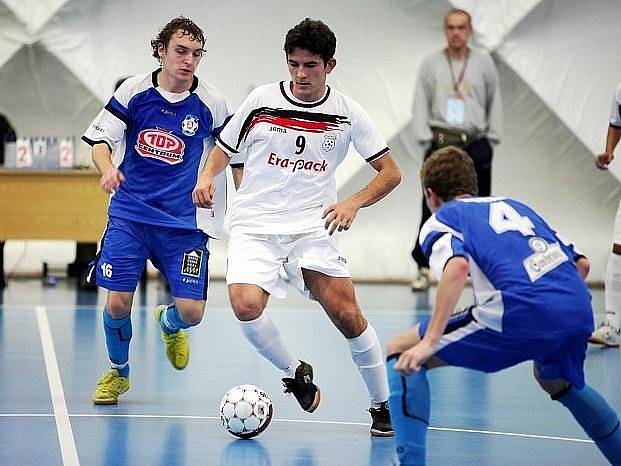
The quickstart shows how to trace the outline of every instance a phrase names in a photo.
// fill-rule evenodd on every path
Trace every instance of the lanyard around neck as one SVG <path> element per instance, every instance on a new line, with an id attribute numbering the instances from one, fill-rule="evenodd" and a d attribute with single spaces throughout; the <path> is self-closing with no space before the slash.
<path id="1" fill-rule="evenodd" d="M 454 91 L 457 96 L 461 96 L 462 95 L 459 88 L 464 79 L 469 57 L 469 48 L 467 48 L 465 57 L 463 65 L 458 77 L 456 81 L 452 63 L 452 61 L 448 49 L 445 49 L 445 55 L 447 59 L 449 66 Z"/>

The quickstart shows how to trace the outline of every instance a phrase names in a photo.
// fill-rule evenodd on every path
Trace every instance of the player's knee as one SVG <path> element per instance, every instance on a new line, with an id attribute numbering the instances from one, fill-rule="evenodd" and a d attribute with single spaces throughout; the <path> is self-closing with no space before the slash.
<path id="1" fill-rule="evenodd" d="M 390 339 L 387 345 L 386 350 L 386 355 L 389 356 L 395 354 L 401 353 L 403 350 L 400 344 L 399 345 L 399 340 L 397 336 L 395 336 Z"/>
<path id="2" fill-rule="evenodd" d="M 340 310 L 331 314 L 331 318 L 337 327 L 346 338 L 355 338 L 361 335 L 367 327 L 367 322 L 355 302 L 354 305 L 346 307 Z"/>
<path id="3" fill-rule="evenodd" d="M 394 354 L 402 353 L 416 344 L 420 341 L 419 330 L 419 324 L 414 327 L 404 332 L 398 334 L 392 337 L 389 341 L 387 346 L 386 351 L 387 356 Z"/>
<path id="4" fill-rule="evenodd" d="M 542 389 L 548 393 L 552 398 L 556 398 L 559 394 L 567 390 L 570 386 L 569 382 L 565 380 L 561 379 L 551 380 L 542 379 L 536 366 L 533 366 L 533 374 L 536 380 Z"/>
<path id="5" fill-rule="evenodd" d="M 259 300 L 251 299 L 244 297 L 231 297 L 231 302 L 236 318 L 241 321 L 247 321 L 254 320 L 261 316 L 264 306 Z"/>
<path id="6" fill-rule="evenodd" d="M 124 317 L 130 312 L 131 308 L 131 300 L 129 302 L 120 295 L 115 293 L 111 293 L 108 297 L 107 302 L 106 309 L 111 318 L 115 319 L 119 319 Z"/>

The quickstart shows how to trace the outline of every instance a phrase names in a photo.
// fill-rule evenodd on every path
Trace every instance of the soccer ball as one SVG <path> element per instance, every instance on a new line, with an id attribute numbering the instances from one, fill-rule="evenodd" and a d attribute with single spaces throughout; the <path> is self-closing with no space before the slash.
<path id="1" fill-rule="evenodd" d="M 224 395 L 220 404 L 220 416 L 223 427 L 230 433 L 235 436 L 244 439 L 255 437 L 265 430 L 268 426 L 273 416 L 273 409 L 271 400 L 268 394 L 263 390 L 254 385 L 248 384 L 234 386 Z"/>

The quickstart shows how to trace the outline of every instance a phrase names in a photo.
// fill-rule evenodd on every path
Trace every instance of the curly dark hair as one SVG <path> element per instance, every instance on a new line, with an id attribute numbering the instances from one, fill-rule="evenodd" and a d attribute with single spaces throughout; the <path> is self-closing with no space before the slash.
<path id="1" fill-rule="evenodd" d="M 329 60 L 334 57 L 336 46 L 336 38 L 334 34 L 326 24 L 319 20 L 313 20 L 306 18 L 288 31 L 285 39 L 284 50 L 287 55 L 291 54 L 296 47 L 321 56 L 325 66 Z"/>
<path id="2" fill-rule="evenodd" d="M 420 171 L 420 176 L 423 189 L 430 188 L 445 202 L 463 194 L 477 195 L 478 191 L 477 177 L 473 162 L 466 152 L 454 146 L 448 146 L 434 152 L 424 163 Z"/>
<path id="3" fill-rule="evenodd" d="M 180 16 L 173 19 L 162 28 L 157 36 L 151 42 L 152 52 L 152 56 L 160 61 L 158 50 L 158 48 L 161 43 L 166 49 L 171 38 L 177 31 L 181 31 L 182 35 L 189 35 L 191 40 L 195 40 L 201 43 L 204 52 L 205 41 L 204 34 L 201 28 L 190 19 L 182 16 Z"/>

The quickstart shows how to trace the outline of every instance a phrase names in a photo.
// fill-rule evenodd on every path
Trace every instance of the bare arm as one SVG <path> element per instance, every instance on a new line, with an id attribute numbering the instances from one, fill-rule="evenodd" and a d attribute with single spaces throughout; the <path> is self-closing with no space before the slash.
<path id="1" fill-rule="evenodd" d="M 604 153 L 599 154 L 595 157 L 595 164 L 599 169 L 606 170 L 614 158 L 614 151 L 618 143 L 621 138 L 621 128 L 609 125 L 607 134 L 606 143 L 606 148 Z"/>
<path id="2" fill-rule="evenodd" d="M 447 262 L 438 286 L 434 310 L 427 330 L 422 340 L 416 345 L 402 353 L 395 365 L 395 369 L 404 374 L 408 374 L 418 371 L 421 367 L 435 352 L 440 339 L 444 333 L 448 320 L 453 312 L 465 285 L 469 270 L 468 261 L 463 257 L 453 257 Z"/>
<path id="3" fill-rule="evenodd" d="M 107 144 L 103 143 L 98 143 L 92 147 L 91 152 L 92 160 L 102 176 L 100 179 L 100 186 L 106 193 L 110 194 L 116 191 L 125 179 L 123 173 L 115 167 L 112 162 L 112 154 Z"/>
<path id="4" fill-rule="evenodd" d="M 324 211 L 322 216 L 325 220 L 325 227 L 331 236 L 338 228 L 338 231 L 348 230 L 351 226 L 360 208 L 369 206 L 379 201 L 389 193 L 400 183 L 401 179 L 400 171 L 395 161 L 389 152 L 380 158 L 369 163 L 377 172 L 376 176 L 362 189 L 345 200 L 327 207 Z"/>
<path id="5" fill-rule="evenodd" d="M 230 161 L 230 157 L 221 149 L 217 146 L 214 146 L 209 155 L 202 171 L 199 176 L 194 190 L 192 194 L 193 203 L 198 207 L 209 208 L 213 207 L 213 198 L 215 191 L 214 177 L 225 169 Z"/>

